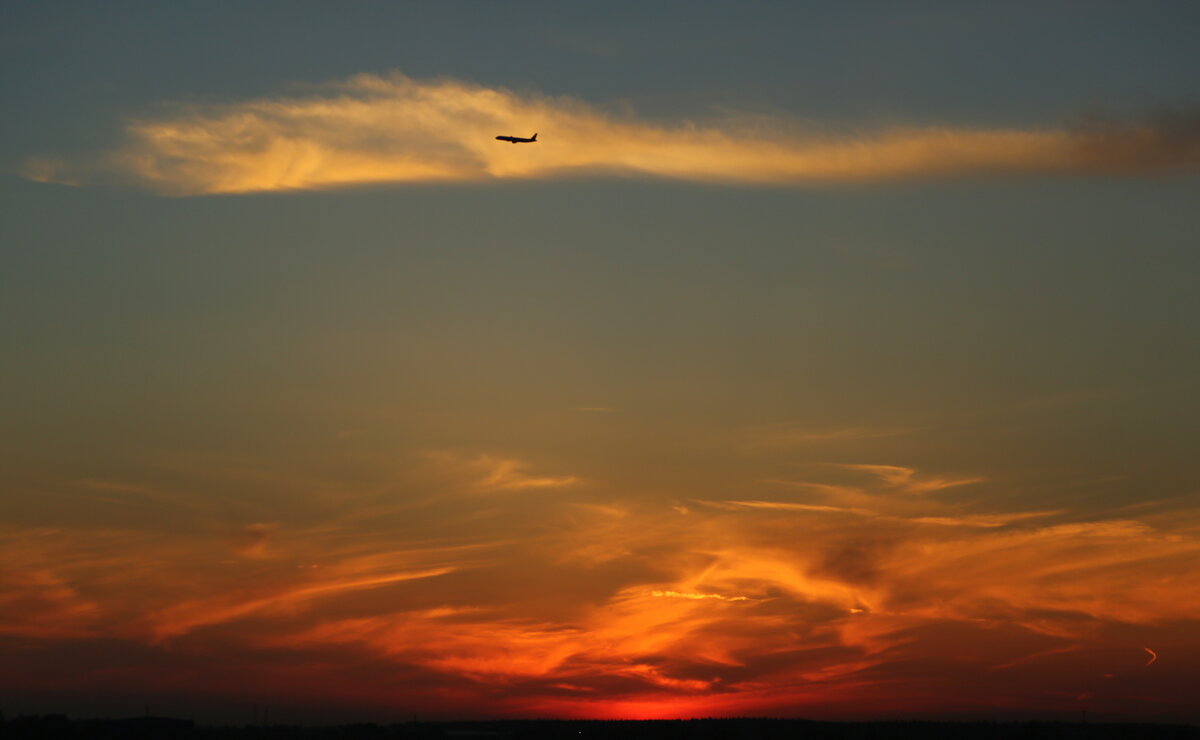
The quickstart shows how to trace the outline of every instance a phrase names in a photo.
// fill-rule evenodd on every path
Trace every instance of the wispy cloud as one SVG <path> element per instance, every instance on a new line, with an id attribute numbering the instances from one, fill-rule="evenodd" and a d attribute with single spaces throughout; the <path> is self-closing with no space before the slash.
<path id="1" fill-rule="evenodd" d="M 93 620 L 102 611 L 100 605 L 85 598 L 66 580 L 49 568 L 21 569 L 0 566 L 0 615 L 0 635 L 56 639 L 84 637 L 95 634 Z"/>
<path id="2" fill-rule="evenodd" d="M 916 470 L 903 466 L 868 464 L 848 464 L 838 466 L 848 470 L 866 473 L 877 478 L 890 487 L 906 493 L 925 493 L 982 482 L 983 477 L 968 477 L 958 478 L 939 476 L 918 476 Z"/>
<path id="3" fill-rule="evenodd" d="M 700 502 L 707 504 L 728 507 L 737 507 L 757 509 L 770 509 L 795 512 L 846 513 L 861 515 L 873 515 L 872 511 L 847 507 L 789 502 L 754 500 L 731 500 L 718 502 Z"/>
<path id="4" fill-rule="evenodd" d="M 573 475 L 548 475 L 530 473 L 531 463 L 525 460 L 492 453 L 467 454 L 442 450 L 432 450 L 423 452 L 422 457 L 433 465 L 433 474 L 442 479 L 442 485 L 448 489 L 444 495 L 473 495 L 506 491 L 531 491 L 572 487 L 583 482 L 580 477 Z"/>
<path id="5" fill-rule="evenodd" d="M 750 597 L 742 596 L 730 596 L 719 594 L 705 593 L 682 592 L 667 590 L 655 590 L 650 593 L 657 597 L 690 599 L 695 600 L 714 599 L 720 601 L 746 601 Z"/>
<path id="6" fill-rule="evenodd" d="M 528 465 L 523 461 L 486 455 L 482 455 L 470 463 L 473 467 L 483 472 L 483 477 L 479 479 L 478 484 L 482 489 L 518 490 L 557 488 L 571 486 L 581 481 L 575 476 L 539 476 L 527 474 Z"/>
<path id="7" fill-rule="evenodd" d="M 486 490 L 535 490 L 570 477 L 532 475 L 515 457 L 441 454 L 432 461 L 449 478 L 431 478 L 423 468 L 406 486 L 435 488 L 444 506 L 407 529 L 418 508 L 364 518 L 331 517 L 323 497 L 292 497 L 288 508 L 321 512 L 309 526 L 255 524 L 157 534 L 129 530 L 0 528 L 0 632 L 35 660 L 45 645 L 88 639 L 170 654 L 179 662 L 210 653 L 255 675 L 279 665 L 298 666 L 277 683 L 282 694 L 329 682 L 376 702 L 376 676 L 402 676 L 413 700 L 454 707 L 470 701 L 488 712 L 595 716 L 611 710 L 646 715 L 768 713 L 805 705 L 827 713 L 838 701 L 908 711 L 918 706 L 979 706 L 1054 696 L 1114 650 L 1128 650 L 1130 665 L 1143 666 L 1145 644 L 1164 651 L 1152 671 L 1172 669 L 1166 655 L 1194 649 L 1200 608 L 1200 546 L 1194 510 L 1109 515 L 1017 510 L 947 497 L 896 494 L 914 482 L 964 479 L 900 466 L 814 464 L 823 475 L 857 482 L 787 486 L 746 480 L 744 497 L 710 501 L 681 495 L 673 501 L 590 485 L 577 496 L 481 495 Z M 465 502 L 485 502 L 488 516 L 472 518 L 466 530 L 452 514 Z M 241 532 L 234 548 L 249 552 L 232 561 L 228 532 Z M 1182 704 L 1191 697 L 1181 688 L 1163 700 Z M 982 685 L 959 685 L 966 670 Z M 764 488 L 782 500 L 756 497 Z"/>
<path id="8" fill-rule="evenodd" d="M 360 577 L 326 580 L 265 595 L 246 597 L 241 594 L 223 595 L 217 599 L 207 599 L 179 604 L 153 617 L 155 636 L 160 639 L 186 633 L 198 627 L 233 621 L 267 610 L 286 610 L 324 596 L 336 595 L 341 592 L 373 588 L 405 581 L 434 577 L 453 572 L 453 568 L 443 567 L 423 570 Z"/>
<path id="9" fill-rule="evenodd" d="M 362 75 L 303 94 L 214 105 L 185 105 L 129 123 L 125 145 L 87 166 L 43 156 L 27 162 L 23 174 L 33 180 L 78 184 L 118 176 L 160 192 L 181 195 L 311 189 L 391 183 L 454 182 L 612 175 L 636 175 L 696 181 L 790 185 L 969 175 L 1021 174 L 1123 175 L 1196 170 L 1200 165 L 1200 117 L 1189 115 L 1144 122 L 1095 124 L 1077 129 L 975 129 L 959 127 L 892 127 L 848 134 L 814 131 L 782 119 L 728 117 L 711 121 L 650 122 L 568 98 L 516 92 L 453 80 L 419 81 L 400 75 Z M 493 140 L 497 134 L 527 135 L 540 133 L 536 145 L 511 145 Z"/>
<path id="10" fill-rule="evenodd" d="M 959 527 L 996 528 L 1027 520 L 1054 516 L 1064 512 L 1058 511 L 1043 511 L 994 514 L 949 514 L 904 516 L 883 513 L 866 508 L 802 503 L 787 501 L 753 500 L 728 500 L 724 501 L 699 501 L 695 502 L 711 507 L 730 509 L 755 509 L 794 513 L 841 514 L 885 520 L 904 521 L 912 523 Z"/>

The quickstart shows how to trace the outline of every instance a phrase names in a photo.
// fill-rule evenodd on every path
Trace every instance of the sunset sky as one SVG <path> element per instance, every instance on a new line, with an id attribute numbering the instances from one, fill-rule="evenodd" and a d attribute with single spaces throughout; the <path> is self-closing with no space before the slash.
<path id="1" fill-rule="evenodd" d="M 284 722 L 520 717 L 1078 718 L 1200 722 L 1194 687 L 1200 658 L 1200 6 L 1193 2 L 464 3 L 460 2 L 12 2 L 0 5 L 0 382 L 0 711 L 94 716 L 153 714 L 248 722 L 257 705 Z M 534 145 L 495 141 L 538 132 Z"/>

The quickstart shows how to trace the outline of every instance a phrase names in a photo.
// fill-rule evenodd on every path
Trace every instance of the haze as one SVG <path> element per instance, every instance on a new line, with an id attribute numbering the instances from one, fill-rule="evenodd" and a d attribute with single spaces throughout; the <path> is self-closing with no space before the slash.
<path id="1" fill-rule="evenodd" d="M 4 217 L 0 221 L 0 699 L 4 713 L 153 714 L 239 720 L 266 704 L 280 720 L 538 717 L 1068 718 L 1200 722 L 1189 680 L 1200 666 L 1200 511 L 1197 500 L 1200 127 L 1194 3 L 630 4 L 7 2 L 0 12 Z M 493 137 L 537 133 L 538 142 L 513 146 Z"/>

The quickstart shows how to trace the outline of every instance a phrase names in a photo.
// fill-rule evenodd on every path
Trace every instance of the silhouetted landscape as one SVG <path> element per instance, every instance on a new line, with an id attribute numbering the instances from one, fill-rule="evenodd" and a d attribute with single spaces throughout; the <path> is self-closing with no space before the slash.
<path id="1" fill-rule="evenodd" d="M 180 718 L 142 717 L 119 719 L 72 719 L 64 715 L 19 716 L 0 725 L 0 738 L 122 738 L 156 740 L 227 738 L 401 738 L 414 740 L 553 740 L 571 738 L 601 740 L 818 740 L 915 738 L 984 740 L 1010 738 L 1174 739 L 1200 737 L 1200 728 L 1188 725 L 1129 723 L 884 721 L 878 722 L 827 722 L 798 719 L 771 719 L 751 718 L 672 720 L 524 720 L 449 722 L 366 723 L 322 726 L 276 725 L 211 726 Z"/>

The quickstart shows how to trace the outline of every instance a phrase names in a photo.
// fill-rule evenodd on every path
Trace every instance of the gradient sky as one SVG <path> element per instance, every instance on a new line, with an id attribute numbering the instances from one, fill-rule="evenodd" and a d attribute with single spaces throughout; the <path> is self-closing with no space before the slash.
<path id="1" fill-rule="evenodd" d="M 166 714 L 246 721 L 263 704 L 283 721 L 490 717 L 1078 717 L 1200 722 L 1192 680 L 1200 668 L 1200 290 L 1200 60 L 1196 3 L 624 3 L 6 2 L 0 9 L 0 188 L 0 707 L 5 713 Z M 537 133 L 538 144 L 510 146 L 491 137 Z"/>

